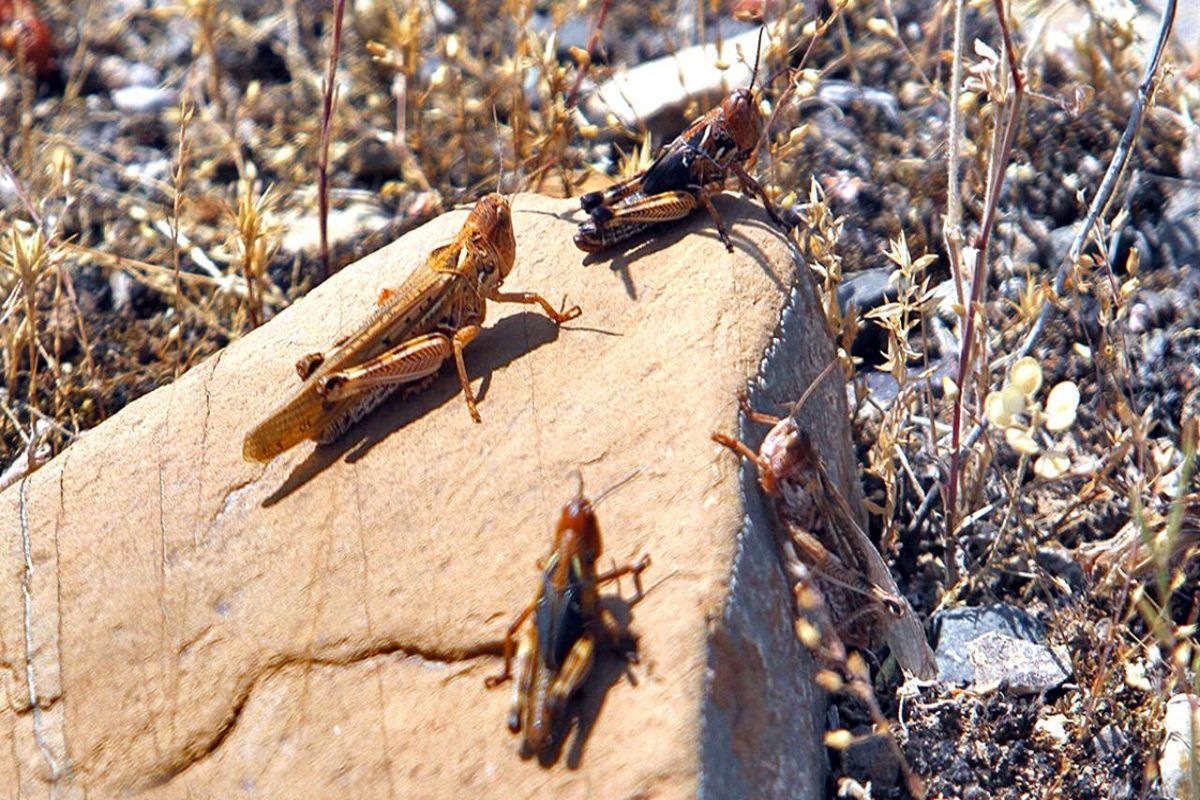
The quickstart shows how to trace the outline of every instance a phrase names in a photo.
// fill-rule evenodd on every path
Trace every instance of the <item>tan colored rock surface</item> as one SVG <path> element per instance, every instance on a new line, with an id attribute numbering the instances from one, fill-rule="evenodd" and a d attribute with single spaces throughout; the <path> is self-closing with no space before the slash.
<path id="1" fill-rule="evenodd" d="M 585 316 L 557 331 L 545 317 L 515 305 L 491 305 L 485 331 L 466 353 L 484 423 L 472 423 L 450 370 L 416 399 L 389 401 L 331 447 L 302 446 L 263 466 L 241 460 L 242 435 L 296 384 L 295 359 L 325 347 L 370 312 L 376 297 L 457 230 L 466 212 L 453 211 L 339 274 L 264 326 L 92 431 L 36 474 L 0 495 L 4 548 L 0 562 L 0 671 L 6 703 L 0 710 L 0 797 L 408 797 L 809 797 L 820 787 L 820 706 L 804 676 L 807 662 L 793 636 L 787 595 L 761 529 L 740 537 L 745 491 L 751 522 L 764 516 L 752 479 L 708 434 L 737 427 L 735 394 L 759 371 L 795 276 L 794 255 L 753 204 L 730 197 L 718 200 L 739 251 L 728 256 L 703 214 L 624 254 L 587 265 L 571 244 L 573 202 L 519 195 L 514 202 L 519 261 L 504 289 L 536 291 L 582 304 Z M 509 691 L 484 689 L 503 628 L 535 592 L 536 568 L 579 465 L 593 493 L 639 469 L 640 475 L 598 508 L 608 556 L 620 562 L 648 551 L 647 596 L 630 611 L 642 655 L 631 683 L 614 657 L 602 658 L 580 702 L 586 736 L 568 735 L 559 760 L 549 768 L 517 757 L 518 741 L 505 728 Z M 830 359 L 831 350 L 805 276 L 756 402 L 791 400 Z M 840 478 L 851 475 L 841 389 L 828 381 L 804 412 Z"/>

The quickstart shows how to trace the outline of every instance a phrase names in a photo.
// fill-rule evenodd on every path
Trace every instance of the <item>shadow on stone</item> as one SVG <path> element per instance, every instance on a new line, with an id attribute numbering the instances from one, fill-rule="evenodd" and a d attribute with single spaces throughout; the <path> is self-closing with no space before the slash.
<path id="1" fill-rule="evenodd" d="M 345 455 L 348 464 L 362 459 L 378 442 L 446 403 L 455 400 L 463 405 L 462 414 L 468 413 L 452 360 L 448 361 L 432 385 L 407 399 L 400 394 L 389 399 L 333 443 L 316 447 L 305 460 L 298 464 L 280 487 L 263 501 L 263 507 L 273 506 L 306 484 L 331 464 Z M 470 381 L 483 380 L 476 390 L 476 399 L 481 416 L 487 416 L 486 399 L 493 372 L 509 365 L 521 357 L 558 338 L 559 328 L 546 316 L 533 312 L 522 312 L 502 319 L 493 326 L 485 329 L 474 344 L 466 350 L 464 356 Z"/>
<path id="2" fill-rule="evenodd" d="M 538 765 L 548 769 L 558 762 L 566 749 L 566 766 L 573 771 L 581 766 L 584 752 L 609 692 L 620 680 L 623 675 L 636 687 L 637 681 L 629 665 L 638 659 L 638 642 L 636 632 L 631 631 L 632 608 L 641 598 L 626 599 L 606 594 L 599 599 L 599 608 L 613 614 L 623 632 L 622 642 L 616 651 L 605 643 L 598 643 L 593 667 L 581 690 L 568 704 L 564 717 L 559 723 L 552 746 L 537 755 Z"/>
<path id="3" fill-rule="evenodd" d="M 588 254 L 583 261 L 584 266 L 606 262 L 611 271 L 619 275 L 631 300 L 638 300 L 637 289 L 630 273 L 630 267 L 637 262 L 659 254 L 671 247 L 686 235 L 699 235 L 713 239 L 720 239 L 711 219 L 703 210 L 698 210 L 686 219 L 657 224 L 602 253 Z M 790 284 L 790 275 L 787 280 L 775 273 L 767 256 L 749 237 L 732 227 L 734 222 L 743 227 L 749 225 L 767 230 L 776 230 L 764 217 L 761 207 L 745 199 L 726 195 L 714 197 L 714 205 L 730 232 L 735 249 L 750 254 L 780 292 L 785 292 Z M 703 219 L 702 225 L 696 230 L 695 218 Z"/>

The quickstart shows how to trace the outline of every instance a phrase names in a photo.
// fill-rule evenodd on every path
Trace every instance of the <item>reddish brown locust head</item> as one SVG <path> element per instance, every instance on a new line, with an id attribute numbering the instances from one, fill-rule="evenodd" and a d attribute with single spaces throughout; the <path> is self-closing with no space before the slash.
<path id="1" fill-rule="evenodd" d="M 780 496 L 783 492 L 782 483 L 789 481 L 795 482 L 813 469 L 814 455 L 811 440 L 806 432 L 801 431 L 789 415 L 780 420 L 765 436 L 759 451 L 760 463 L 767 467 L 759 471 L 760 485 L 769 496 Z"/>
<path id="2" fill-rule="evenodd" d="M 480 239 L 493 258 L 498 268 L 500 281 L 505 279 L 515 263 L 515 240 L 512 225 L 510 198 L 498 193 L 491 193 L 480 199 L 474 207 L 465 224 L 464 229 L 473 231 Z"/>
<path id="3" fill-rule="evenodd" d="M 591 565 L 597 561 L 602 551 L 602 542 L 596 517 L 591 502 L 581 493 L 563 508 L 555 535 L 554 552 L 579 559 L 582 564 Z M 561 560 L 565 562 L 571 561 L 569 557 Z"/>
<path id="4" fill-rule="evenodd" d="M 754 153 L 761 138 L 763 122 L 760 110 L 752 89 L 737 89 L 722 101 L 720 108 L 724 115 L 729 132 L 736 144 L 738 153 L 748 155 Z"/>

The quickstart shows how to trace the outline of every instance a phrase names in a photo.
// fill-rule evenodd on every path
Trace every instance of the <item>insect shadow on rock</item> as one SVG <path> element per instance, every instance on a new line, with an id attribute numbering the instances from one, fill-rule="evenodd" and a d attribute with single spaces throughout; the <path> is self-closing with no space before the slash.
<path id="1" fill-rule="evenodd" d="M 379 443 L 437 408 L 457 400 L 461 391 L 458 377 L 444 370 L 432 378 L 429 386 L 401 403 L 385 404 L 365 417 L 361 423 L 333 441 L 319 445 L 302 461 L 295 465 L 289 475 L 276 491 L 263 501 L 264 508 L 275 505 L 319 474 L 330 465 L 344 456 L 348 464 L 357 462 Z M 557 340 L 561 328 L 542 315 L 532 312 L 522 312 L 503 318 L 482 333 L 473 347 L 466 374 L 471 382 L 480 381 L 477 394 L 480 402 L 487 397 L 493 374 L 540 348 Z"/>
<path id="2" fill-rule="evenodd" d="M 463 350 L 482 333 L 488 302 L 536 305 L 558 326 L 581 315 L 579 306 L 557 310 L 544 297 L 532 292 L 502 292 L 501 286 L 515 264 L 516 248 L 509 198 L 493 192 L 478 201 L 458 234 L 448 244 L 437 248 L 396 290 L 386 289 L 379 296 L 379 307 L 361 326 L 336 342 L 331 352 L 307 354 L 295 363 L 302 382 L 289 398 L 245 436 L 242 455 L 248 460 L 265 462 L 308 438 L 324 444 L 334 440 L 397 389 L 417 390 L 428 385 L 447 360 L 454 359 L 469 414 L 477 422 L 481 422 L 467 372 Z"/>

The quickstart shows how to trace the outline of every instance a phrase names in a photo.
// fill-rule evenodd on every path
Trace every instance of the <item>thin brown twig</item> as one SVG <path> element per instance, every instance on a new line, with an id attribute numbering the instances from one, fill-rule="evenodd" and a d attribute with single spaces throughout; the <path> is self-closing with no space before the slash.
<path id="1" fill-rule="evenodd" d="M 949 126 L 947 151 L 948 171 L 947 206 L 943 234 L 960 305 L 966 305 L 962 276 L 962 208 L 959 175 L 961 157 L 962 119 L 959 106 L 963 79 L 963 41 L 965 37 L 965 0 L 956 0 L 955 7 L 952 72 L 949 96 Z"/>
<path id="2" fill-rule="evenodd" d="M 1013 84 L 1012 95 L 1007 105 L 1002 137 L 993 157 L 989 175 L 984 216 L 974 242 L 975 252 L 970 301 L 964 312 L 966 316 L 960 352 L 956 383 L 958 390 L 953 407 L 950 468 L 945 487 L 945 502 L 946 524 L 945 534 L 946 560 L 949 582 L 954 585 L 958 580 L 957 557 L 954 534 L 958 484 L 961 465 L 961 446 L 962 412 L 966 394 L 966 383 L 974 351 L 975 330 L 978 307 L 982 302 L 986 281 L 986 254 L 995 222 L 1000 195 L 1016 135 L 1025 93 L 1025 82 L 1013 43 L 1003 0 L 994 0 Z"/>
<path id="3" fill-rule="evenodd" d="M 593 55 L 598 47 L 604 24 L 611 4 L 611 0 L 603 0 L 598 16 L 597 21 L 587 44 L 587 57 L 577 71 L 575 80 L 566 98 L 565 104 L 568 112 L 575 108 L 582 83 L 586 76 L 592 63 Z"/>
<path id="4" fill-rule="evenodd" d="M 324 91 L 318 163 L 318 192 L 319 214 L 320 254 L 324 279 L 330 276 L 330 258 L 328 238 L 329 187 L 328 182 L 328 163 L 333 115 L 337 94 L 335 81 L 342 37 L 345 0 L 334 0 L 334 20 L 333 39 Z"/>
<path id="5" fill-rule="evenodd" d="M 184 341 L 183 328 L 183 318 L 181 314 L 180 301 L 183 291 L 181 276 L 181 260 L 179 242 L 179 224 L 183 201 L 186 176 L 187 144 L 187 127 L 190 120 L 191 110 L 187 104 L 186 94 L 182 94 L 180 105 L 179 138 L 176 166 L 173 175 L 174 189 L 171 222 L 171 246 L 174 277 L 174 307 L 176 323 L 179 327 L 174 373 L 177 378 L 182 370 Z"/>

